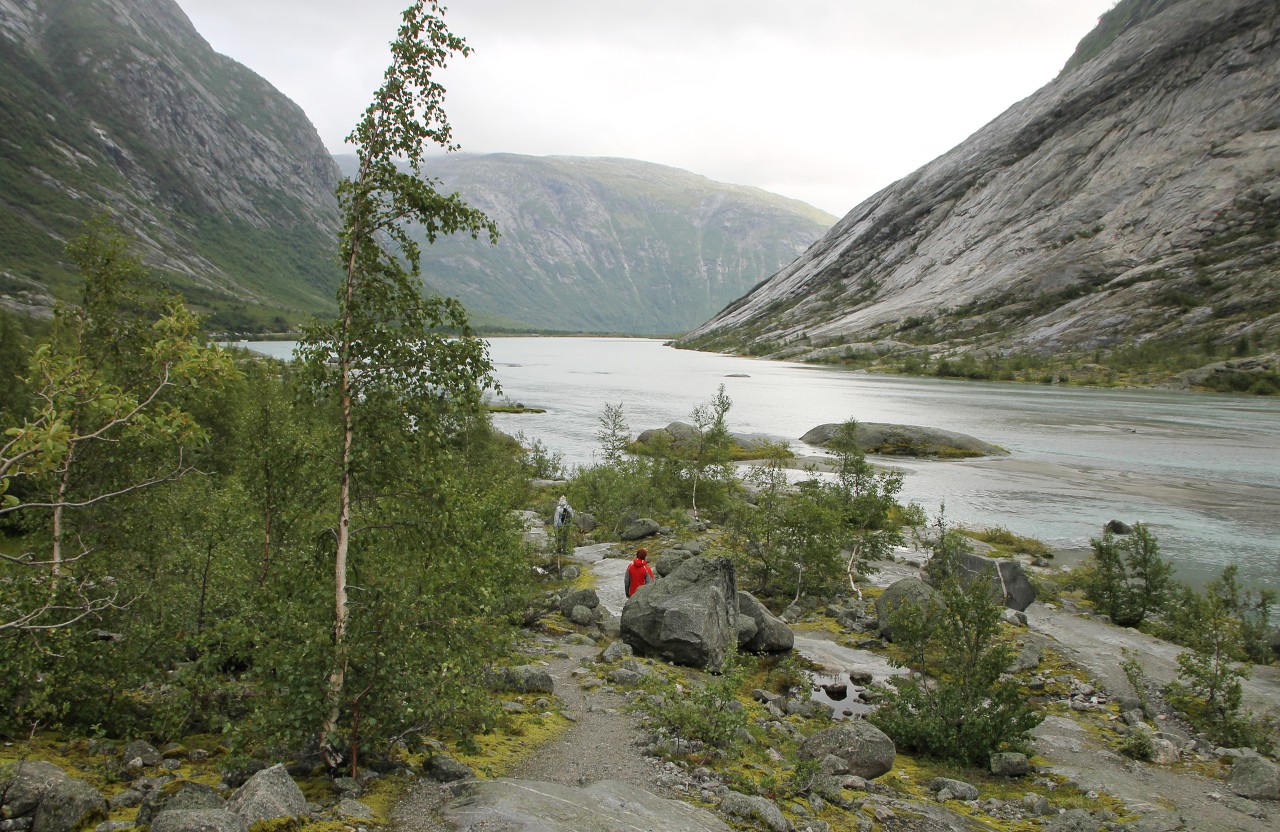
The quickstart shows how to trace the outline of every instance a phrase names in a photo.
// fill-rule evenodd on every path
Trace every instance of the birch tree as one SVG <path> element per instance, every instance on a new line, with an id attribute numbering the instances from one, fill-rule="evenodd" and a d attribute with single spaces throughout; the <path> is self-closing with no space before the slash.
<path id="1" fill-rule="evenodd" d="M 357 173 L 337 188 L 344 221 L 338 246 L 344 274 L 339 290 L 337 319 L 310 328 L 299 351 L 322 389 L 336 397 L 338 502 L 334 527 L 334 588 L 333 651 L 328 679 L 322 743 L 327 764 L 337 766 L 342 756 L 336 743 L 344 703 L 348 657 L 349 598 L 348 589 L 352 537 L 361 531 L 352 522 L 362 487 L 371 496 L 374 483 L 362 481 L 379 449 L 398 432 L 443 445 L 460 420 L 481 410 L 483 390 L 495 386 L 485 343 L 472 336 L 463 307 L 455 300 L 422 296 L 418 246 L 409 235 L 408 222 L 415 222 L 430 244 L 440 235 L 461 232 L 497 239 L 494 223 L 455 194 L 442 194 L 438 180 L 423 179 L 419 168 L 428 145 L 457 150 L 443 105 L 445 90 L 433 76 L 455 55 L 466 57 L 471 50 L 442 20 L 443 7 L 420 0 L 405 10 L 382 86 L 346 141 L 356 149 Z"/>

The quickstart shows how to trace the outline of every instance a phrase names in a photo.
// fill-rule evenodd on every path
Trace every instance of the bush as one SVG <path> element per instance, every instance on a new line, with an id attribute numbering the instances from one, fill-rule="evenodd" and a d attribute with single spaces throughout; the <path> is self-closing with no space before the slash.
<path id="1" fill-rule="evenodd" d="M 939 537 L 932 564 L 942 603 L 926 605 L 903 603 L 893 616 L 893 635 L 907 657 L 895 664 L 912 669 L 912 675 L 894 680 L 895 688 L 870 720 L 887 733 L 899 748 L 967 765 L 985 766 L 993 752 L 1025 749 L 1029 732 L 1044 719 L 1026 701 L 1016 683 L 1003 675 L 1012 657 L 1011 648 L 996 641 L 1002 611 L 990 595 L 987 574 L 969 582 L 960 577 L 953 542 L 946 531 Z"/>
<path id="2" fill-rule="evenodd" d="M 1157 537 L 1143 524 L 1137 523 L 1130 534 L 1118 541 L 1108 529 L 1100 539 L 1090 539 L 1093 552 L 1089 575 L 1085 582 L 1086 597 L 1118 626 L 1137 627 L 1150 614 L 1163 608 L 1171 590 L 1173 567 L 1160 557 Z"/>
<path id="3" fill-rule="evenodd" d="M 671 736 L 686 742 L 698 742 L 725 752 L 732 752 L 737 745 L 737 732 L 747 725 L 746 711 L 735 703 L 744 680 L 743 668 L 731 659 L 723 675 L 702 685 L 696 685 L 682 697 L 673 684 L 666 689 L 663 705 L 655 707 L 651 713 L 660 729 L 665 729 Z"/>

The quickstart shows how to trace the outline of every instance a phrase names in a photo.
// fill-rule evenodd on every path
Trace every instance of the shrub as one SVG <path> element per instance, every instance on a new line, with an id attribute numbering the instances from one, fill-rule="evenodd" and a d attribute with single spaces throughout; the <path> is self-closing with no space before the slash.
<path id="1" fill-rule="evenodd" d="M 991 597 L 987 575 L 968 581 L 960 577 L 951 533 L 942 532 L 932 562 L 942 603 L 924 606 L 905 602 L 893 616 L 893 636 L 907 656 L 896 664 L 912 669 L 912 675 L 894 680 L 895 688 L 871 720 L 894 740 L 900 748 L 968 765 L 985 766 L 993 752 L 1024 749 L 1029 732 L 1044 719 L 1026 701 L 1015 682 L 1003 676 L 1012 656 L 1011 648 L 996 641 L 1001 615 L 1000 608 Z"/>
<path id="2" fill-rule="evenodd" d="M 1085 583 L 1086 597 L 1116 624 L 1122 626 L 1138 626 L 1149 614 L 1162 609 L 1170 592 L 1173 567 L 1160 557 L 1157 537 L 1143 524 L 1136 523 L 1132 532 L 1118 542 L 1108 529 L 1100 539 L 1090 539 L 1093 550 L 1090 573 Z"/>

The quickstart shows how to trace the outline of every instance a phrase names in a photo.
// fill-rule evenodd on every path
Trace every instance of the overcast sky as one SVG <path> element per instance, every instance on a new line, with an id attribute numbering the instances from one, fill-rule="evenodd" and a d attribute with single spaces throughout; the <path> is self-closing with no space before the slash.
<path id="1" fill-rule="evenodd" d="M 719 181 L 759 186 L 842 215 L 868 196 L 948 150 L 988 121 L 1053 78 L 1079 41 L 1114 0 L 452 0 L 445 19 L 476 51 L 444 73 L 449 117 L 464 151 L 628 157 L 680 167 Z M 404 0 L 177 0 L 210 44 L 265 77 L 305 109 L 331 151 L 337 152 L 381 79 Z"/>

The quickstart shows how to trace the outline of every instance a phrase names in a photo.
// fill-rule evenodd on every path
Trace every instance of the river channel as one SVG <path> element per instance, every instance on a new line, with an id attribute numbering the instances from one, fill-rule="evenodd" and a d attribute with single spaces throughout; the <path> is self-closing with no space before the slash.
<path id="1" fill-rule="evenodd" d="M 1006 448 L 1009 457 L 962 461 L 875 460 L 904 471 L 904 495 L 934 513 L 944 502 L 948 519 L 966 524 L 1000 526 L 1064 549 L 1083 549 L 1109 518 L 1146 522 L 1159 537 L 1163 555 L 1177 566 L 1177 577 L 1198 585 L 1235 562 L 1246 584 L 1280 588 L 1280 399 L 1144 390 L 987 383 L 890 376 L 673 349 L 656 340 L 615 338 L 494 338 L 490 347 L 503 397 L 546 413 L 495 416 L 498 428 L 538 439 L 572 465 L 591 464 L 599 450 L 596 435 L 604 405 L 621 403 L 632 432 L 690 419 L 690 412 L 723 385 L 734 403 L 728 417 L 731 430 L 784 437 L 802 455 L 815 453 L 798 438 L 815 425 L 847 419 L 919 425 L 963 432 Z M 287 342 L 249 344 L 263 353 L 288 358 L 294 345 Z"/>

